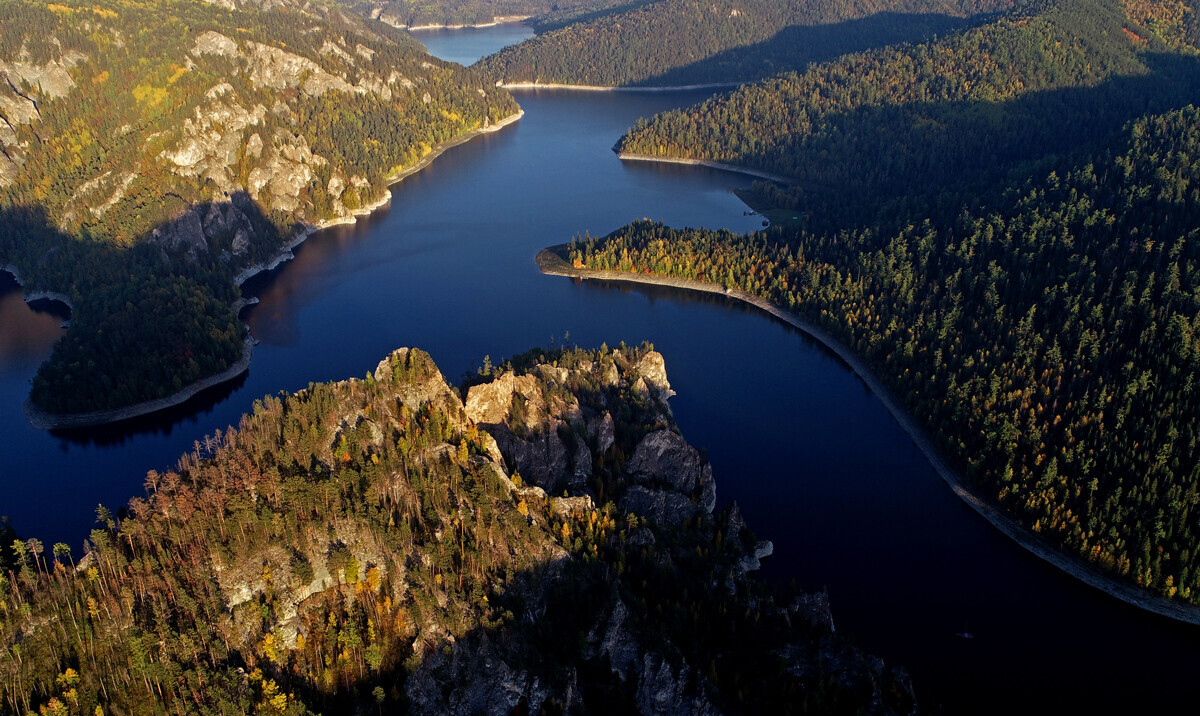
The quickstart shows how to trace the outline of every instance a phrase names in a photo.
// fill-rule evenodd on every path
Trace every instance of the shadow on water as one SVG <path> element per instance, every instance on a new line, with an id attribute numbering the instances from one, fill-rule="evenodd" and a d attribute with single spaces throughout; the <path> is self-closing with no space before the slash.
<path id="1" fill-rule="evenodd" d="M 586 290 L 643 296 L 652 307 L 658 301 L 682 302 L 719 308 L 723 312 L 737 315 L 763 317 L 782 328 L 789 334 L 801 339 L 801 351 L 816 351 L 821 355 L 837 362 L 850 370 L 841 357 L 811 335 L 776 316 L 740 300 L 724 295 L 669 286 L 600 279 L 576 279 L 571 279 L 574 284 Z M 859 379 L 864 388 L 870 392 L 865 383 Z"/>
<path id="2" fill-rule="evenodd" d="M 391 205 L 359 218 L 355 224 L 334 226 L 317 232 L 293 250 L 294 257 L 271 270 L 262 272 L 245 281 L 241 287 L 243 295 L 260 299 L 260 303 L 250 305 L 242 311 L 241 317 L 257 340 L 271 345 L 286 346 L 294 345 L 300 333 L 299 314 L 304 307 L 320 301 L 342 276 L 353 272 L 354 268 L 332 273 L 330 265 L 344 266 L 354 262 L 362 263 L 356 268 L 364 268 L 368 260 L 354 251 L 371 237 L 388 219 Z M 268 313 L 264 306 L 287 306 L 287 310 L 276 310 Z"/>
<path id="3" fill-rule="evenodd" d="M 0 270 L 0 370 L 17 369 L 30 363 L 40 363 L 48 354 L 53 344 L 63 334 L 62 323 L 70 318 L 70 311 L 62 302 L 46 299 L 40 299 L 27 302 L 22 298 L 23 290 L 12 274 Z"/>
<path id="4" fill-rule="evenodd" d="M 212 414 L 215 408 L 244 386 L 250 374 L 249 369 L 230 380 L 201 391 L 183 403 L 149 414 L 92 427 L 49 431 L 51 435 L 62 442 L 80 446 L 114 447 L 126 444 L 143 435 L 156 435 L 169 436 L 177 429 L 185 430 L 202 423 L 204 418 Z"/>
<path id="5" fill-rule="evenodd" d="M 71 304 L 69 327 L 35 375 L 29 397 L 47 412 L 65 414 L 109 410 L 162 398 L 236 365 L 243 352 L 244 331 L 231 307 L 240 295 L 233 278 L 238 269 L 269 258 L 283 244 L 284 228 L 271 221 L 258 203 L 241 191 L 223 201 L 198 204 L 145 232 L 141 241 L 128 248 L 117 238 L 92 237 L 85 228 L 74 234 L 60 230 L 44 207 L 9 207 L 0 211 L 0 224 L 7 228 L 0 240 L 0 255 L 19 269 L 26 291 L 60 294 Z"/>

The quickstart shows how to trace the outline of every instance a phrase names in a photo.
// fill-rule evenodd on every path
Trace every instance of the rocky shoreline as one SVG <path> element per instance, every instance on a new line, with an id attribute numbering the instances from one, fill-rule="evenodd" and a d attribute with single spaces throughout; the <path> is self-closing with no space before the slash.
<path id="1" fill-rule="evenodd" d="M 624 161 L 637 161 L 676 164 L 692 166 L 701 166 L 728 172 L 742 174 L 786 185 L 792 185 L 796 183 L 794 179 L 780 175 L 741 167 L 734 165 L 696 159 L 663 157 L 629 152 L 617 152 L 618 158 Z"/>
<path id="2" fill-rule="evenodd" d="M 1084 583 L 1131 605 L 1152 613 L 1189 624 L 1200 625 L 1200 608 L 1151 594 L 1145 590 L 1117 579 L 1093 566 L 1060 551 L 981 498 L 971 492 L 964 477 L 952 467 L 924 429 L 858 355 L 826 331 L 807 320 L 764 299 L 745 292 L 698 280 L 662 277 L 608 270 L 574 269 L 555 251 L 567 245 L 560 245 L 541 250 L 535 258 L 542 274 L 584 279 L 596 279 L 673 287 L 687 290 L 724 295 L 751 305 L 808 334 L 838 356 L 867 386 L 880 400 L 925 456 L 935 470 L 955 494 L 1000 531 L 1030 552 Z"/>
<path id="3" fill-rule="evenodd" d="M 645 93 L 668 92 L 714 89 L 729 89 L 738 87 L 745 83 L 734 82 L 652 87 L 628 86 L 607 86 L 555 83 L 525 82 L 506 83 L 498 80 L 496 86 L 510 91 L 515 90 L 539 90 L 544 89 L 595 92 L 622 92 Z"/>
<path id="4" fill-rule="evenodd" d="M 235 276 L 234 283 L 240 287 L 251 278 L 261 273 L 269 271 L 294 258 L 293 250 L 318 231 L 336 226 L 353 225 L 361 217 L 366 216 L 387 205 L 391 199 L 391 187 L 401 182 L 406 178 L 427 167 L 439 156 L 447 150 L 464 143 L 480 135 L 494 133 L 516 122 L 525 115 L 523 109 L 487 127 L 476 129 L 437 145 L 424 157 L 413 165 L 385 178 L 388 188 L 379 199 L 359 209 L 351 211 L 349 215 L 308 224 L 284 244 L 272 259 L 245 268 Z"/>
<path id="5" fill-rule="evenodd" d="M 246 337 L 241 358 L 226 370 L 190 384 L 174 394 L 122 408 L 74 414 L 51 413 L 38 408 L 28 398 L 24 404 L 24 410 L 32 425 L 39 429 L 65 429 L 89 427 L 121 421 L 149 414 L 184 403 L 199 392 L 235 378 L 248 370 L 256 341 L 251 337 Z M 243 269 L 233 280 L 239 287 L 253 276 L 273 269 L 294 258 L 293 250 L 316 232 L 329 227 L 355 223 L 359 217 L 364 216 L 384 206 L 390 201 L 391 193 L 389 188 L 378 201 L 353 212 L 349 215 L 308 225 L 291 238 L 271 260 Z M 476 129 L 440 144 L 414 165 L 387 178 L 389 187 L 430 165 L 435 158 L 451 147 L 464 143 L 477 136 L 495 132 L 519 120 L 525 113 L 521 110 L 487 127 Z M 39 298 L 50 298 L 63 301 L 70 309 L 72 304 L 62 294 L 46 291 L 25 294 L 27 301 Z M 257 302 L 256 298 L 242 298 L 232 305 L 235 313 Z M 10 272 L 20 284 L 19 272 L 11 265 L 3 268 Z"/>
<path id="6" fill-rule="evenodd" d="M 64 304 L 73 314 L 75 309 L 69 297 L 64 293 L 45 290 L 36 290 L 32 291 L 22 291 L 22 299 L 27 303 L 39 300 L 51 300 Z M 11 274 L 18 285 L 24 287 L 24 282 L 20 275 L 18 268 L 14 265 L 10 264 L 0 267 L 1 270 Z M 69 319 L 63 323 L 63 327 L 67 327 L 71 321 Z"/>

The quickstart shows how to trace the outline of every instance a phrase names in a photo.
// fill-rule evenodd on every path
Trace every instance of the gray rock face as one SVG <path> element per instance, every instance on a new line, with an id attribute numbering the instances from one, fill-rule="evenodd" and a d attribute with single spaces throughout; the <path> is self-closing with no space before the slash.
<path id="1" fill-rule="evenodd" d="M 633 368 L 644 382 L 647 391 L 665 404 L 667 400 L 675 395 L 667 378 L 665 367 L 665 362 L 661 354 L 655 351 L 650 351 L 640 358 Z"/>
<path id="2" fill-rule="evenodd" d="M 0 152 L 0 187 L 6 187 L 15 182 L 19 175 L 20 168 L 6 153 Z"/>
<path id="3" fill-rule="evenodd" d="M 582 496 L 566 498 L 559 497 L 551 498 L 550 501 L 551 509 L 558 518 L 563 519 L 574 513 L 581 514 L 589 512 L 595 508 L 595 504 L 587 494 Z"/>
<path id="4" fill-rule="evenodd" d="M 467 416 L 494 437 L 509 467 L 530 484 L 540 487 L 550 494 L 558 494 L 565 486 L 573 489 L 585 487 L 591 472 L 591 456 L 585 445 L 572 452 L 560 436 L 560 430 L 570 431 L 570 423 L 582 423 L 582 416 L 578 402 L 574 397 L 567 399 L 560 395 L 548 395 L 535 375 L 516 376 L 510 370 L 489 383 L 472 387 L 468 392 L 465 408 Z M 546 366 L 537 366 L 543 381 L 560 382 L 567 379 L 567 370 Z"/>
<path id="5" fill-rule="evenodd" d="M 613 445 L 615 441 L 615 424 L 610 413 L 606 413 L 601 417 L 595 417 L 588 421 L 587 432 L 588 439 L 592 442 L 598 455 L 608 451 Z"/>
<path id="6" fill-rule="evenodd" d="M 646 435 L 636 449 L 625 468 L 630 477 L 641 483 L 664 483 L 679 493 L 696 498 L 703 511 L 710 514 L 715 506 L 715 483 L 713 479 L 711 465 L 678 434 L 665 430 L 661 430 Z"/>
<path id="7" fill-rule="evenodd" d="M 207 31 L 198 36 L 191 51 L 193 55 L 200 56 L 206 54 L 228 57 L 240 56 L 239 46 L 234 40 L 220 33 L 213 31 Z"/>
<path id="8" fill-rule="evenodd" d="M 183 253 L 191 260 L 197 260 L 201 253 L 207 253 L 209 249 L 204 233 L 200 217 L 196 211 L 189 210 L 174 220 L 154 231 L 151 241 L 172 254 Z"/>
<path id="9" fill-rule="evenodd" d="M 510 371 L 489 383 L 472 387 L 468 392 L 465 408 L 469 417 L 480 424 L 498 424 L 507 420 L 512 408 L 514 396 L 518 394 L 523 396 L 536 392 L 536 379 L 531 376 L 523 376 L 519 378 Z"/>
<path id="10" fill-rule="evenodd" d="M 0 60 L 0 73 L 14 89 L 20 91 L 25 87 L 45 98 L 52 99 L 66 97 L 76 85 L 69 73 L 70 68 L 87 58 L 79 52 L 68 52 L 56 59 L 52 59 L 43 64 L 38 64 L 31 61 L 23 47 L 21 52 L 16 60 L 10 63 Z"/>
<path id="11" fill-rule="evenodd" d="M 9 125 L 30 124 L 40 118 L 36 103 L 28 97 L 19 93 L 7 82 L 1 82 L 0 87 L 0 110 L 5 120 L 4 125 L 8 128 L 6 133 L 12 139 L 5 139 L 6 143 L 15 143 L 15 135 L 11 135 L 13 128 Z"/>
<path id="12" fill-rule="evenodd" d="M 719 713 L 702 684 L 703 681 L 683 659 L 678 659 L 678 666 L 674 666 L 660 654 L 645 647 L 635 635 L 627 606 L 618 597 L 605 624 L 593 630 L 588 639 L 593 655 L 607 658 L 611 671 L 621 682 L 636 682 L 636 700 L 639 713 L 673 715 Z"/>
<path id="13" fill-rule="evenodd" d="M 200 177 L 208 180 L 220 191 L 231 193 L 242 188 L 237 177 L 242 149 L 247 142 L 245 136 L 248 130 L 262 125 L 267 115 L 267 109 L 262 104 L 245 107 L 229 83 L 220 83 L 206 93 L 205 100 L 182 125 L 178 142 L 160 155 L 177 175 L 188 177 Z"/>
<path id="14" fill-rule="evenodd" d="M 342 78 L 331 74 L 312 60 L 271 46 L 251 42 L 246 52 L 251 82 L 260 87 L 278 90 L 298 88 L 309 96 L 319 96 L 329 91 L 356 92 L 365 91 L 354 87 Z"/>
<path id="15" fill-rule="evenodd" d="M 705 691 L 693 669 L 684 661 L 676 668 L 660 655 L 648 652 L 642 658 L 641 673 L 636 694 L 637 705 L 640 713 L 667 716 L 709 716 L 720 713 Z"/>
<path id="16" fill-rule="evenodd" d="M 547 431 L 535 433 L 525 440 L 514 435 L 502 425 L 486 426 L 495 439 L 510 468 L 521 475 L 529 484 L 540 487 L 550 494 L 560 493 L 569 467 L 568 450 L 555 431 Z"/>
<path id="17" fill-rule="evenodd" d="M 471 650 L 461 648 L 456 644 L 450 657 L 440 654 L 426 661 L 406 682 L 406 692 L 412 714 L 508 714 L 514 712 L 523 698 L 531 709 L 540 709 L 549 695 L 549 690 L 525 670 L 516 671 L 505 660 L 501 651 L 486 636 Z M 447 691 L 446 681 L 455 685 Z"/>
<path id="18" fill-rule="evenodd" d="M 704 511 L 686 496 L 672 490 L 649 489 L 638 484 L 627 489 L 618 504 L 619 510 L 633 513 L 650 519 L 659 525 L 670 526 L 677 526 L 685 520 L 702 515 Z"/>

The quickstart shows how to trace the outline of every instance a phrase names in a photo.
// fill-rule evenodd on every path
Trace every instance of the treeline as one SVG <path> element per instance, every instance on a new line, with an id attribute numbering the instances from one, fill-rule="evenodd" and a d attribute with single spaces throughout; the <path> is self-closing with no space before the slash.
<path id="1" fill-rule="evenodd" d="M 1200 85 L 1200 65 L 1192 52 L 1176 53 L 1167 41 L 1130 19 L 1121 5 L 1101 0 L 1065 0 L 1034 4 L 977 27 L 927 43 L 897 46 L 844 58 L 738 90 L 692 107 L 665 113 L 633 128 L 617 145 L 621 151 L 654 156 L 695 158 L 743 166 L 795 178 L 799 184 L 789 189 L 762 187 L 766 203 L 805 213 L 823 229 L 890 216 L 919 216 L 948 212 L 1014 176 L 1026 176 L 1048 156 L 1091 151 L 1119 134 L 1125 123 L 1148 113 L 1175 109 L 1193 100 Z M 1173 42 L 1186 42 L 1181 26 L 1164 34 Z M 1147 27 L 1156 24 L 1143 13 Z"/>
<path id="2" fill-rule="evenodd" d="M 600 4 L 599 0 L 386 0 L 382 2 L 365 2 L 361 0 L 337 0 L 340 4 L 349 6 L 365 15 L 378 18 L 391 25 L 410 27 L 426 25 L 471 25 L 492 23 L 496 17 L 536 16 L 560 10 L 567 11 L 586 8 Z"/>
<path id="3" fill-rule="evenodd" d="M 603 240 L 576 240 L 567 259 L 587 267 L 701 279 L 763 296 L 828 330 L 867 361 L 978 488 L 1025 526 L 1070 553 L 1165 596 L 1200 603 L 1200 432 L 1194 417 L 1200 409 L 1200 188 L 1200 109 L 1188 108 L 1133 121 L 1119 140 L 1085 160 L 1010 189 L 990 207 L 968 210 L 944 222 L 909 218 L 906 228 L 894 232 L 865 229 L 817 233 L 786 226 L 747 236 L 637 222 Z"/>
<path id="4" fill-rule="evenodd" d="M 580 14 L 578 20 L 559 27 L 545 26 L 538 36 L 482 60 L 477 66 L 504 82 L 531 82 L 618 86 L 667 86 L 754 81 L 850 52 L 928 37 L 962 25 L 966 17 L 1012 7 L 1010 0 L 868 0 L 837 2 L 748 0 L 708 2 L 693 0 L 660 0 L 656 2 L 618 5 L 608 10 Z"/>
<path id="5" fill-rule="evenodd" d="M 80 561 L 64 543 L 49 547 L 32 538 L 3 545 L 14 565 L 0 580 L 0 713 L 291 714 L 372 710 L 438 713 L 479 701 L 471 692 L 496 686 L 494 705 L 523 689 L 522 703 L 545 714 L 583 709 L 628 711 L 638 703 L 639 679 L 609 664 L 633 654 L 666 654 L 661 667 L 673 674 L 692 663 L 687 689 L 729 710 L 850 714 L 870 702 L 869 679 L 883 679 L 877 662 L 870 666 L 803 609 L 780 610 L 762 586 L 743 578 L 736 565 L 754 539 L 734 514 L 664 526 L 614 507 L 625 482 L 622 452 L 660 422 L 665 409 L 635 392 L 630 364 L 639 352 L 570 350 L 530 354 L 517 362 L 535 375 L 554 375 L 568 365 L 569 384 L 544 387 L 574 400 L 619 410 L 613 445 L 586 443 L 595 453 L 592 478 L 613 496 L 605 504 L 548 498 L 496 463 L 495 442 L 465 417 L 463 406 L 426 354 L 401 348 L 363 380 L 311 385 L 296 395 L 264 398 L 237 428 L 206 438 L 170 472 L 147 474 L 146 494 L 115 515 L 102 508 Z M 913 705 L 900 690 L 880 698 L 887 708 L 907 712 Z M 804 670 L 787 670 L 782 649 L 807 665 Z M 523 700 L 540 689 L 541 706 Z M 602 651 L 597 632 L 614 643 Z"/>
<path id="6" fill-rule="evenodd" d="M 49 290 L 69 295 L 75 308 L 72 329 L 35 380 L 34 402 L 53 412 L 85 412 L 160 397 L 228 367 L 241 354 L 241 330 L 228 306 L 239 295 L 231 280 L 241 269 L 270 259 L 302 226 L 345 215 L 380 198 L 390 175 L 419 161 L 439 143 L 497 121 L 518 110 L 514 101 L 475 73 L 431 58 L 407 33 L 317 4 L 309 9 L 227 9 L 206 3 L 180 0 L 152 5 L 119 1 L 47 3 L 23 0 L 0 4 L 0 58 L 3 62 L 5 121 L 0 136 L 0 264 L 15 264 L 29 290 Z M 237 211 L 212 225 L 207 214 L 210 203 L 225 206 L 233 202 Z M 170 297 L 172 312 L 162 305 L 157 319 L 144 310 Z M 181 222 L 190 211 L 200 220 Z"/>

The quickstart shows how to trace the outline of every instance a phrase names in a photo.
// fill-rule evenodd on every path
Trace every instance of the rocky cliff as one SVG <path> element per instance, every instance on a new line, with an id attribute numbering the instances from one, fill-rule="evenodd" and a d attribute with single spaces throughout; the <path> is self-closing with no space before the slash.
<path id="1" fill-rule="evenodd" d="M 236 429 L 208 438 L 172 472 L 147 476 L 147 493 L 116 517 L 104 511 L 78 568 L 56 547 L 53 567 L 33 548 L 19 553 L 19 579 L 4 594 L 14 619 L 0 625 L 9 653 L 19 644 L 23 660 L 0 659 L 0 680 L 22 684 L 25 696 L 6 690 L 3 712 L 27 712 L 71 700 L 86 711 L 191 710 L 194 703 L 284 713 L 405 708 L 413 713 L 624 712 L 683 714 L 774 711 L 908 713 L 915 708 L 905 674 L 855 650 L 835 635 L 826 597 L 819 594 L 781 600 L 747 574 L 762 551 L 735 506 L 716 512 L 711 467 L 679 436 L 664 397 L 670 394 L 660 355 L 643 349 L 533 352 L 469 383 L 465 403 L 420 350 L 398 349 L 364 379 L 311 387 L 294 396 L 263 399 Z M 75 620 L 48 622 L 46 615 L 71 612 Z M 530 483 L 534 474 L 562 497 Z"/>
<path id="2" fill-rule="evenodd" d="M 117 409 L 151 405 L 205 378 L 224 373 L 243 358 L 244 332 L 232 310 L 241 280 L 283 258 L 316 227 L 348 221 L 386 201 L 388 182 L 428 161 L 442 146 L 499 126 L 520 111 L 513 99 L 474 72 L 430 57 L 408 34 L 326 3 L 228 3 L 224 6 L 181 0 L 162 6 L 104 0 L 86 4 L 14 0 L 0 5 L 0 261 L 18 267 L 28 289 L 66 294 L 75 310 L 70 331 L 35 379 L 30 399 L 45 414 L 108 414 Z"/>

